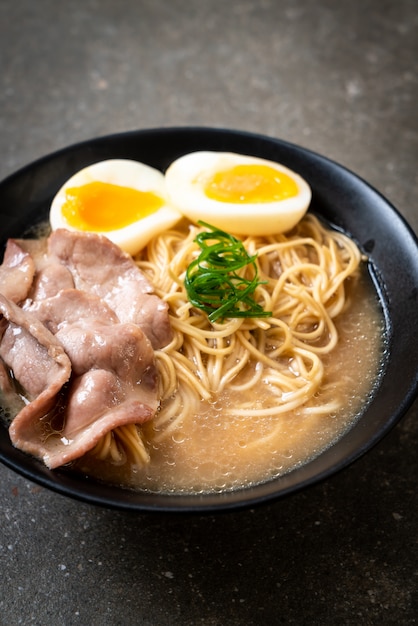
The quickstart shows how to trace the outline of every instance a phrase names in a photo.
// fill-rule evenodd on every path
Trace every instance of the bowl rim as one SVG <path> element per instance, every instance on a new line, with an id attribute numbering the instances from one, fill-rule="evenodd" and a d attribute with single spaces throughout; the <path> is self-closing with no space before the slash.
<path id="1" fill-rule="evenodd" d="M 64 176 L 64 171 L 81 169 L 80 162 L 94 163 L 96 152 L 107 154 L 112 152 L 112 146 L 118 145 L 118 155 L 124 145 L 141 143 L 149 145 L 181 139 L 181 146 L 173 150 L 180 155 L 190 151 L 183 146 L 195 143 L 197 137 L 204 138 L 207 144 L 217 146 L 219 151 L 232 151 L 231 146 L 244 144 L 252 147 L 249 154 L 259 155 L 272 154 L 287 155 L 285 165 L 292 168 L 294 163 L 304 162 L 307 170 L 303 175 L 311 184 L 313 191 L 312 205 L 327 219 L 333 213 L 327 202 L 327 187 L 335 177 L 342 186 L 342 201 L 350 206 L 351 194 L 362 200 L 360 208 L 369 207 L 378 215 L 372 203 L 380 207 L 383 216 L 396 232 L 389 237 L 389 251 L 393 253 L 395 243 L 402 240 L 403 261 L 407 262 L 410 275 L 402 277 L 402 286 L 409 289 L 406 304 L 411 310 L 413 298 L 416 302 L 418 291 L 418 238 L 402 214 L 378 191 L 361 177 L 337 162 L 311 150 L 281 139 L 247 131 L 205 126 L 174 126 L 134 130 L 104 135 L 75 143 L 43 156 L 24 166 L 0 181 L 0 197 L 16 194 L 16 188 L 22 180 L 31 193 L 30 200 L 32 215 L 47 199 L 57 185 L 58 178 L 68 179 L 72 171 Z M 418 362 L 415 356 L 407 365 L 407 376 L 401 396 L 395 403 L 389 401 L 388 418 L 358 444 L 349 446 L 349 452 L 341 458 L 334 458 L 336 446 L 361 424 L 362 418 L 333 445 L 313 460 L 281 477 L 252 486 L 221 493 L 185 495 L 161 494 L 133 491 L 103 484 L 88 478 L 75 480 L 74 475 L 64 470 L 48 470 L 42 463 L 7 444 L 4 425 L 0 426 L 0 462 L 22 476 L 55 492 L 83 502 L 108 508 L 138 512 L 211 513 L 249 508 L 286 497 L 321 482 L 352 464 L 377 444 L 403 417 L 418 395 Z M 363 250 L 368 249 L 371 275 L 383 307 L 388 333 L 388 363 L 393 352 L 399 353 L 396 342 L 398 338 L 399 316 L 394 319 L 394 291 L 386 279 L 386 265 L 383 273 L 384 245 L 376 246 L 376 237 L 385 233 L 384 225 L 372 224 L 375 231 L 367 240 L 348 230 Z M 347 232 L 347 224 L 352 224 L 354 217 L 341 215 L 342 219 L 330 220 L 335 227 Z M 418 332 L 418 322 L 412 319 L 407 329 L 408 339 Z M 37 190 L 34 179 L 40 171 L 46 179 Z M 368 413 L 381 387 L 381 382 L 363 414 Z M 59 167 L 52 184 L 47 175 L 58 163 Z M 18 210 L 9 230 L 19 230 Z M 362 225 L 367 219 L 356 206 L 354 210 Z M 318 467 L 312 475 L 303 468 L 309 467 Z M 295 475 L 302 476 L 298 483 L 293 480 Z M 392 282 L 396 268 L 390 269 Z M 321 184 L 314 179 L 320 173 Z M 76 157 L 85 153 L 81 161 Z"/>

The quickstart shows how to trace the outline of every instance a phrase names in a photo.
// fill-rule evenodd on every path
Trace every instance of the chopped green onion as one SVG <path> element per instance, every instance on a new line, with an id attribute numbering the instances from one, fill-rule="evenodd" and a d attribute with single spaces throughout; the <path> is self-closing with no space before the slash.
<path id="1" fill-rule="evenodd" d="M 269 317 L 272 313 L 263 309 L 252 297 L 257 286 L 264 283 L 258 280 L 258 273 L 255 261 L 256 255 L 250 256 L 245 249 L 241 241 L 229 234 L 203 221 L 197 223 L 209 230 L 198 233 L 195 239 L 201 250 L 200 254 L 187 268 L 185 279 L 185 285 L 188 297 L 192 305 L 206 312 L 211 322 L 226 318 L 263 317 Z M 253 269 L 254 278 L 248 279 L 240 276 L 237 272 L 243 268 L 250 265 Z"/>

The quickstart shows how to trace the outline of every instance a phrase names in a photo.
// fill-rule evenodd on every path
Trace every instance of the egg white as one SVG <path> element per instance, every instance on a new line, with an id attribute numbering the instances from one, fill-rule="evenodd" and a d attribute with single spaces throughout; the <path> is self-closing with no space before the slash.
<path id="1" fill-rule="evenodd" d="M 232 234 L 261 236 L 286 232 L 296 225 L 307 211 L 311 200 L 311 190 L 308 184 L 301 176 L 279 163 L 256 157 L 227 152 L 215 152 L 201 151 L 186 154 L 172 163 L 166 171 L 166 184 L 171 203 L 193 222 L 203 220 Z M 295 181 L 298 191 L 297 196 L 269 202 L 245 203 L 234 203 L 215 200 L 206 196 L 204 189 L 204 179 L 220 171 L 226 170 L 241 164 L 266 165 L 286 174 Z"/>
<path id="2" fill-rule="evenodd" d="M 174 226 L 182 217 L 182 213 L 169 203 L 166 188 L 164 174 L 158 170 L 140 162 L 126 159 L 110 159 L 89 165 L 72 176 L 60 189 L 52 201 L 49 218 L 52 230 L 64 228 L 74 231 L 79 230 L 69 224 L 63 215 L 62 208 L 66 200 L 66 190 L 75 187 L 79 187 L 97 181 L 126 187 L 146 192 L 152 192 L 161 197 L 164 202 L 163 206 L 153 213 L 141 219 L 119 229 L 108 231 L 95 231 L 107 237 L 125 251 L 133 255 L 142 249 L 153 237 L 161 232 Z"/>

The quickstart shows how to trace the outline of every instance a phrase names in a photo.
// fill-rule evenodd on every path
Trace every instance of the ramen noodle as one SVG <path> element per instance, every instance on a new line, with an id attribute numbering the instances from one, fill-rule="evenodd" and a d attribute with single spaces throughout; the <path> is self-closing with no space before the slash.
<path id="1" fill-rule="evenodd" d="M 134 425 L 119 427 L 102 439 L 93 451 L 74 464 L 75 468 L 114 483 L 153 491 L 190 493 L 221 491 L 258 483 L 287 472 L 314 457 L 328 447 L 352 425 L 372 392 L 373 382 L 377 380 L 384 345 L 382 316 L 359 249 L 346 235 L 325 225 L 309 213 L 291 233 L 267 236 L 247 237 L 242 242 L 250 255 L 255 255 L 259 281 L 254 296 L 263 309 L 271 312 L 271 317 L 225 319 L 210 323 L 207 314 L 190 304 L 184 284 L 186 270 L 198 253 L 195 237 L 202 229 L 187 222 L 154 238 L 136 259 L 138 266 L 150 279 L 157 295 L 168 303 L 173 336 L 169 345 L 155 352 L 160 379 L 161 406 L 154 419 L 140 428 Z M 252 267 L 242 270 L 251 278 Z"/>

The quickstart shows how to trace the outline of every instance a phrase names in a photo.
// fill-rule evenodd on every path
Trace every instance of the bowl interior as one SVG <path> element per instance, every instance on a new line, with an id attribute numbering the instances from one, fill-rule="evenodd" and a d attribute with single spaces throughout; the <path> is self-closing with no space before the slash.
<path id="1" fill-rule="evenodd" d="M 339 441 L 312 461 L 288 474 L 260 485 L 226 493 L 210 495 L 177 496 L 134 492 L 107 485 L 60 470 L 49 471 L 44 465 L 11 446 L 5 425 L 0 423 L 0 460 L 25 477 L 62 494 L 99 505 L 136 511 L 170 511 L 181 512 L 225 510 L 250 506 L 289 494 L 324 479 L 354 461 L 379 441 L 406 412 L 416 395 L 418 383 L 418 246 L 416 237 L 399 213 L 387 200 L 360 178 L 339 165 L 319 155 L 289 143 L 255 134 L 220 129 L 198 128 L 164 128 L 138 131 L 103 137 L 72 146 L 36 161 L 0 183 L 1 251 L 8 237 L 21 237 L 29 228 L 47 217 L 51 200 L 60 186 L 76 171 L 93 162 L 110 158 L 127 158 L 139 160 L 164 171 L 173 160 L 186 153 L 198 150 L 230 151 L 250 154 L 280 162 L 295 170 L 307 180 L 313 191 L 311 209 L 351 236 L 368 255 L 370 269 L 386 320 L 388 341 L 383 374 L 374 394 L 359 420 Z"/>

